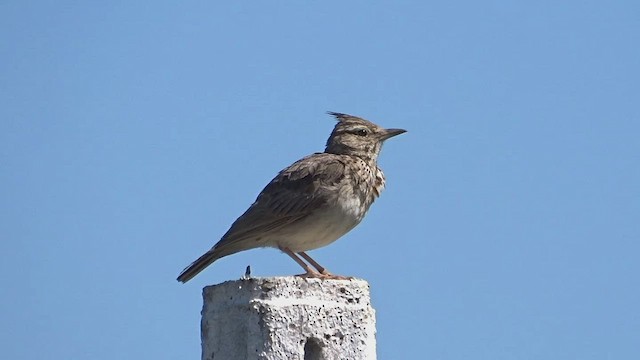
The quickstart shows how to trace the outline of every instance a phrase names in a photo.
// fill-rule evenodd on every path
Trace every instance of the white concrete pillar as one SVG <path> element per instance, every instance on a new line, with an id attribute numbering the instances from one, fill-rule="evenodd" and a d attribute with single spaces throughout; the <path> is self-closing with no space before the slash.
<path id="1" fill-rule="evenodd" d="M 324 280 L 295 277 L 273 277 L 236 280 L 203 288 L 204 303 L 202 313 L 201 332 L 203 360 L 279 360 L 283 359 L 300 360 L 322 360 L 345 359 L 353 360 L 376 359 L 375 313 L 370 303 L 369 284 L 363 280 Z"/>

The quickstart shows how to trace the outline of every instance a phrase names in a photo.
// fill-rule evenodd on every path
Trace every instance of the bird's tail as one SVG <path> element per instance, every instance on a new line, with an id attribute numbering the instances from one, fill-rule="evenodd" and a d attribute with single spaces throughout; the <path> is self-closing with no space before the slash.
<path id="1" fill-rule="evenodd" d="M 181 272 L 177 279 L 180 282 L 185 283 L 194 277 L 203 270 L 216 260 L 221 257 L 218 250 L 217 252 L 215 248 L 210 250 L 201 256 L 187 267 Z"/>

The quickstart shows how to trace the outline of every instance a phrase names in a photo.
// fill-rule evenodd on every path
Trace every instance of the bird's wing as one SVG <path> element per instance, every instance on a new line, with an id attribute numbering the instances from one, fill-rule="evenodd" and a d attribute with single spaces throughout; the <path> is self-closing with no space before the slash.
<path id="1" fill-rule="evenodd" d="M 332 198 L 329 196 L 345 176 L 345 163 L 340 155 L 321 153 L 316 153 L 300 160 L 283 170 L 264 188 L 250 208 L 233 223 L 231 227 L 215 247 L 234 244 L 240 241 L 259 238 L 274 232 L 290 223 L 297 221 L 307 216 L 315 209 L 321 208 Z"/>

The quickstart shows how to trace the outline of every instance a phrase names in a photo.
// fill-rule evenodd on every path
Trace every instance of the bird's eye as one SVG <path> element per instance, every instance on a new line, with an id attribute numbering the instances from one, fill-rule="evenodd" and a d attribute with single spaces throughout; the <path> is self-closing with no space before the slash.
<path id="1" fill-rule="evenodd" d="M 360 136 L 364 136 L 368 135 L 369 131 L 367 129 L 363 128 L 359 129 L 357 129 L 353 132 L 357 135 Z"/>

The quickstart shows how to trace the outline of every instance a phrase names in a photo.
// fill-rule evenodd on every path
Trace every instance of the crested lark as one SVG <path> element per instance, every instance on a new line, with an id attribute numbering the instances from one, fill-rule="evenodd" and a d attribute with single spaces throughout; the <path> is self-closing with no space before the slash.
<path id="1" fill-rule="evenodd" d="M 329 138 L 324 153 L 316 153 L 299 160 L 283 170 L 265 187 L 247 211 L 236 220 L 220 240 L 207 252 L 182 271 L 177 280 L 184 283 L 188 281 L 216 260 L 240 251 L 261 247 L 275 247 L 287 254 L 306 270 L 303 276 L 336 279 L 346 278 L 331 274 L 304 252 L 330 244 L 351 230 L 362 220 L 373 201 L 379 196 L 385 185 L 385 177 L 376 163 L 383 141 L 407 131 L 400 129 L 384 129 L 364 119 L 345 114 L 329 112 L 338 121 Z"/>

